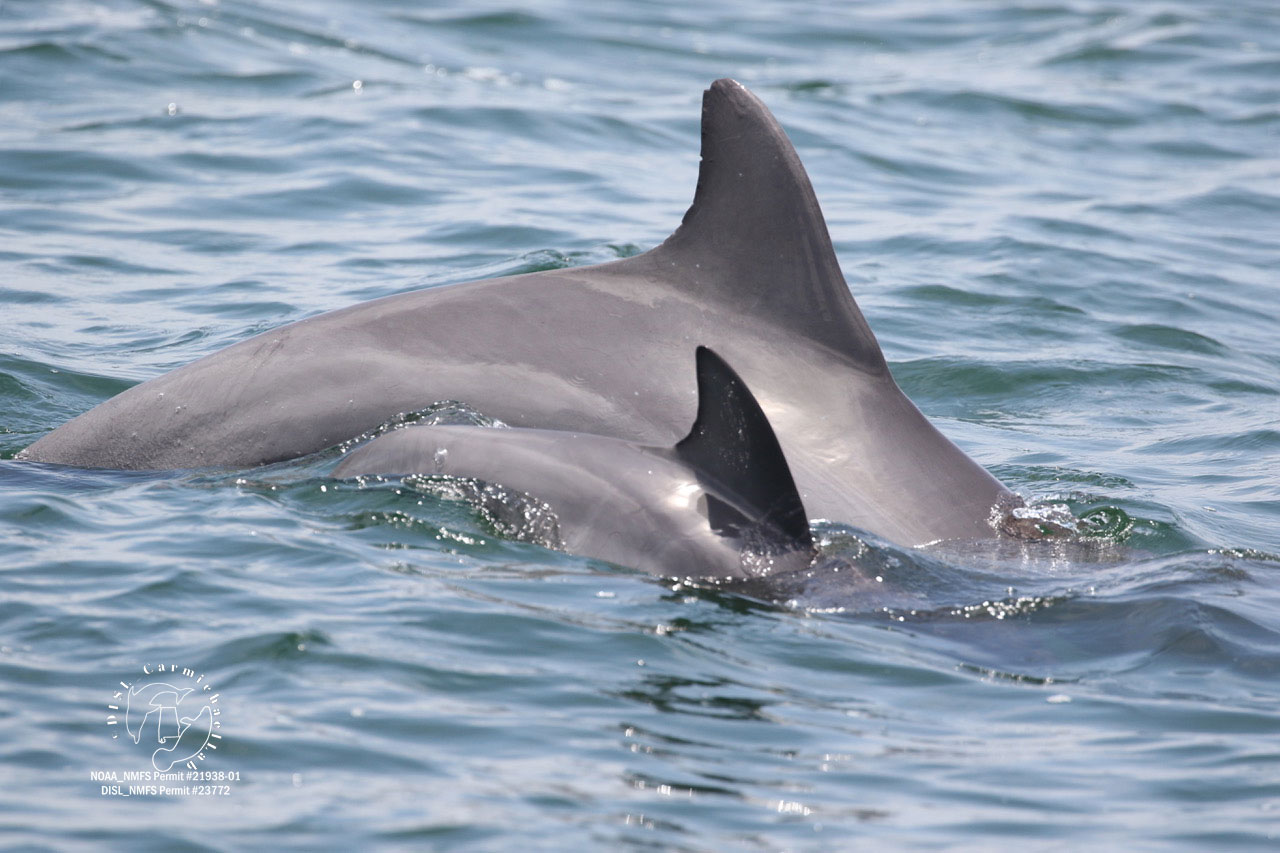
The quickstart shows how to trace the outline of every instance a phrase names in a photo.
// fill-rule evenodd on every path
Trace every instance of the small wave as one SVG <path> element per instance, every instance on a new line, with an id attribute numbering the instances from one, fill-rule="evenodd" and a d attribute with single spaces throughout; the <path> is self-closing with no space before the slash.
<path id="1" fill-rule="evenodd" d="M 333 450 L 339 453 L 345 453 L 357 446 L 392 431 L 412 426 L 461 425 L 489 428 L 507 428 L 506 424 L 463 403 L 455 401 L 441 401 L 414 411 L 397 414 L 373 429 L 338 444 Z"/>

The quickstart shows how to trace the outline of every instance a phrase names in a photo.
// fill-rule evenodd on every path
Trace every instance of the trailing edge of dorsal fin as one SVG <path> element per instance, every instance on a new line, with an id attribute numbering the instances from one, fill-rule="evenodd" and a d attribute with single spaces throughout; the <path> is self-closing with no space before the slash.
<path id="1" fill-rule="evenodd" d="M 690 433 L 673 447 L 676 456 L 744 502 L 753 517 L 745 520 L 753 526 L 766 526 L 784 535 L 792 544 L 813 548 L 806 512 L 784 455 L 768 419 L 746 385 L 728 364 L 710 349 L 699 345 L 697 352 L 698 413 Z M 723 519 L 726 508 L 710 507 L 713 526 L 719 527 L 717 512 L 722 514 L 722 520 L 738 523 L 737 519 Z"/>
<path id="2" fill-rule="evenodd" d="M 735 310 L 753 312 L 851 357 L 863 369 L 874 374 L 887 370 L 880 347 L 855 302 L 841 273 L 818 202 L 796 151 L 773 115 L 755 95 L 732 79 L 713 82 L 703 98 L 701 166 L 694 200 L 679 227 L 658 250 L 661 257 L 672 265 L 684 285 L 729 301 Z"/>

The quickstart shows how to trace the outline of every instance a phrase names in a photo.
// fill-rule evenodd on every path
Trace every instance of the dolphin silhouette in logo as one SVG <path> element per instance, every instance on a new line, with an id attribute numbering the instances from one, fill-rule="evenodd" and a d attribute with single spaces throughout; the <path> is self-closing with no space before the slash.
<path id="1" fill-rule="evenodd" d="M 141 469 L 259 465 L 309 454 L 374 429 L 397 414 L 456 400 L 513 426 L 574 431 L 660 446 L 676 442 L 693 419 L 698 397 L 683 365 L 690 347 L 704 343 L 729 361 L 749 384 L 775 430 L 808 511 L 905 545 L 993 536 L 992 507 L 1014 499 L 1007 489 L 936 430 L 896 385 L 872 331 L 847 288 L 809 179 L 782 128 L 757 97 L 733 80 L 717 80 L 703 96 L 701 165 L 694 201 L 677 230 L 659 246 L 638 256 L 604 264 L 471 282 L 385 297 L 271 330 L 127 390 L 44 436 L 20 454 L 24 459 L 83 466 Z"/>
<path id="2" fill-rule="evenodd" d="M 411 426 L 387 433 L 347 455 L 333 473 L 337 478 L 376 474 L 436 474 L 477 479 L 524 492 L 547 504 L 555 515 L 563 550 L 673 577 L 745 577 L 808 566 L 814 548 L 804 507 L 782 451 L 763 411 L 737 373 L 710 349 L 697 348 L 698 410 L 691 431 L 672 447 L 652 447 L 596 435 L 526 428 L 507 429 L 472 426 Z"/>
<path id="3" fill-rule="evenodd" d="M 169 772 L 173 766 L 189 761 L 201 752 L 208 744 L 213 727 L 212 709 L 205 704 L 195 717 L 182 717 L 179 733 L 170 739 L 169 745 L 158 748 L 152 753 L 152 764 L 159 772 Z"/>
<path id="4" fill-rule="evenodd" d="M 179 688 L 165 682 L 153 682 L 139 686 L 131 686 L 126 696 L 125 727 L 135 744 L 140 742 L 143 733 L 150 721 L 154 720 L 158 742 L 164 742 L 171 737 L 177 739 L 180 729 L 177 706 L 194 688 Z"/>

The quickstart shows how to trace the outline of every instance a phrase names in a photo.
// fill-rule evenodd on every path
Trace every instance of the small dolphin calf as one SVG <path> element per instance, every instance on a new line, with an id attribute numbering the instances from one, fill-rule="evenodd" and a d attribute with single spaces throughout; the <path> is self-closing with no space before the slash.
<path id="1" fill-rule="evenodd" d="M 719 80 L 703 95 L 702 158 L 695 198 L 678 229 L 662 245 L 634 257 L 606 264 L 485 280 L 391 296 L 304 320 L 261 334 L 127 390 L 44 436 L 19 455 L 29 460 L 95 467 L 150 468 L 259 465 L 309 454 L 372 430 L 398 414 L 453 400 L 513 426 L 578 431 L 662 446 L 678 440 L 694 416 L 695 392 L 683 366 L 690 348 L 704 343 L 730 361 L 750 385 L 774 428 L 809 512 L 911 547 L 939 540 L 992 538 L 992 508 L 1014 496 L 932 426 L 896 385 L 874 336 L 845 284 L 808 177 L 784 132 L 759 99 L 733 80 Z"/>
<path id="2" fill-rule="evenodd" d="M 667 576 L 692 577 L 744 577 L 808 566 L 814 548 L 805 511 L 779 444 L 761 408 L 734 370 L 708 348 L 697 348 L 698 411 L 690 433 L 672 447 L 652 447 L 595 435 L 536 429 L 507 429 L 470 426 L 416 426 L 390 432 L 351 452 L 333 472 L 337 478 L 376 474 L 436 474 L 477 479 L 524 492 L 549 505 L 556 517 L 563 550 Z"/>

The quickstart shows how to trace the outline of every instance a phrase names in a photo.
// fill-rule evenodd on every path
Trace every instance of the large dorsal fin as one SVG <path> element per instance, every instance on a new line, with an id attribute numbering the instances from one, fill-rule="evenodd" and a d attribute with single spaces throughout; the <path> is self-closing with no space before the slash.
<path id="1" fill-rule="evenodd" d="M 751 392 L 729 365 L 710 349 L 700 346 L 697 350 L 698 413 L 690 433 L 673 447 L 675 454 L 695 470 L 743 502 L 743 509 L 752 515 L 744 519 L 730 507 L 719 505 L 710 506 L 712 526 L 739 526 L 744 523 L 771 528 L 798 546 L 812 548 L 812 540 L 805 510 L 788 465 L 771 426 Z"/>
<path id="2" fill-rule="evenodd" d="M 695 197 L 680 226 L 658 250 L 664 259 L 678 268 L 681 280 L 690 287 L 728 301 L 736 310 L 755 313 L 853 358 L 864 370 L 877 373 L 887 370 L 880 347 L 850 293 L 840 269 L 813 189 L 795 150 L 776 119 L 755 95 L 732 79 L 720 79 L 710 86 L 703 98 L 701 165 Z"/>

